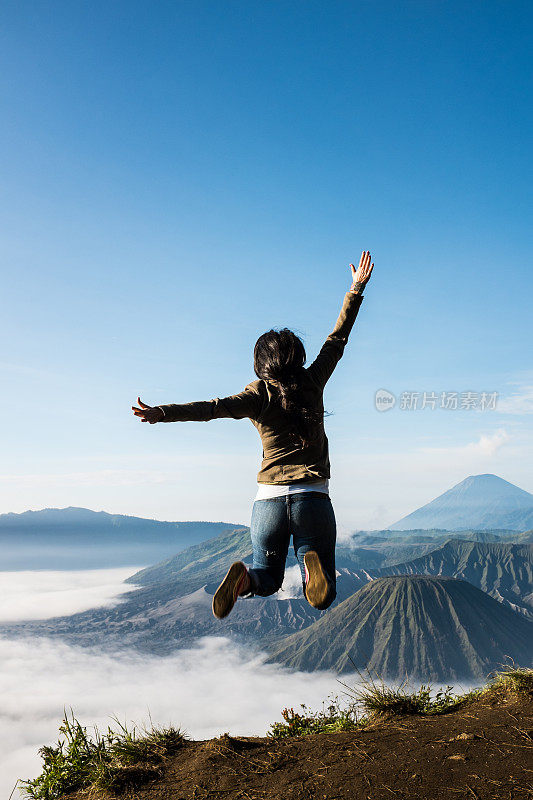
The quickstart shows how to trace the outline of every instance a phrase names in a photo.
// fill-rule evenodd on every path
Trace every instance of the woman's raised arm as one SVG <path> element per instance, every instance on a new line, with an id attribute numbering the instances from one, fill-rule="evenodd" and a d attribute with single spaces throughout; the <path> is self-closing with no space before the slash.
<path id="1" fill-rule="evenodd" d="M 314 362 L 308 367 L 308 375 L 323 389 L 343 354 L 350 333 L 358 313 L 362 300 L 362 292 L 370 278 L 374 265 L 371 261 L 370 251 L 363 251 L 357 270 L 351 263 L 352 284 L 345 296 L 341 310 L 334 329 L 326 340 Z"/>

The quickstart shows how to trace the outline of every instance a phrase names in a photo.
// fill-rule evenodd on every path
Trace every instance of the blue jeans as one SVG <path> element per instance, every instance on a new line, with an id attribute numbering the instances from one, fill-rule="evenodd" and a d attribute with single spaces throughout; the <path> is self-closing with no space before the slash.
<path id="1" fill-rule="evenodd" d="M 250 574 L 252 582 L 252 595 L 269 596 L 280 590 L 283 580 L 290 539 L 292 534 L 294 551 L 300 567 L 305 595 L 305 577 L 304 554 L 310 550 L 316 551 L 319 557 L 330 586 L 330 590 L 323 608 L 327 608 L 336 597 L 335 547 L 336 539 L 336 522 L 330 497 L 324 493 L 313 491 L 254 501 L 250 528 L 253 550 L 253 564 Z"/>

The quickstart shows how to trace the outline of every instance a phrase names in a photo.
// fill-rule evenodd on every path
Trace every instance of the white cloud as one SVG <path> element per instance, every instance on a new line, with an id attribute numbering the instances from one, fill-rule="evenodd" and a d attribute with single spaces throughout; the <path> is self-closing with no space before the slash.
<path id="1" fill-rule="evenodd" d="M 479 456 L 493 456 L 511 439 L 505 429 L 499 429 L 490 434 L 481 434 L 478 440 L 464 445 L 440 448 L 420 448 L 420 452 L 428 454 L 460 458 L 463 457 L 469 458 Z"/>
<path id="2" fill-rule="evenodd" d="M 131 585 L 124 584 L 124 580 L 135 572 L 133 567 L 108 569 L 69 571 L 50 571 L 44 570 L 9 572 L 0 572 L 0 621 L 34 620 L 74 614 L 92 608 L 115 605 L 120 602 L 120 595 L 133 589 Z"/>
<path id="3" fill-rule="evenodd" d="M 302 578 L 300 568 L 298 565 L 294 565 L 294 566 L 287 568 L 285 572 L 283 584 L 281 589 L 277 595 L 279 599 L 303 598 Z"/>
<path id="4" fill-rule="evenodd" d="M 493 456 L 511 439 L 508 434 L 504 429 L 500 429 L 491 435 L 481 435 L 479 441 L 470 446 L 474 448 L 474 451 L 479 452 L 484 455 Z"/>
<path id="5" fill-rule="evenodd" d="M 527 385 L 521 387 L 516 391 L 506 396 L 499 398 L 497 405 L 497 412 L 516 415 L 533 414 L 533 385 Z"/>

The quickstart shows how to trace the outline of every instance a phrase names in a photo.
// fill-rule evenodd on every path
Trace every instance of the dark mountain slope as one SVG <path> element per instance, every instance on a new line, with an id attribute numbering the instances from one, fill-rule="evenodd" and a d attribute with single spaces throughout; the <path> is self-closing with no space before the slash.
<path id="1" fill-rule="evenodd" d="M 529 530 L 518 534 L 512 537 L 512 540 L 517 543 L 523 543 L 521 544 L 532 543 L 533 545 L 533 530 Z"/>
<path id="2" fill-rule="evenodd" d="M 351 561 L 354 568 L 384 568 L 416 559 L 436 549 L 451 539 L 450 531 L 439 529 L 419 530 L 394 531 L 388 530 L 369 532 L 361 531 L 353 534 L 349 542 L 344 542 L 337 547 L 338 556 Z M 520 542 L 523 535 L 518 532 L 499 529 L 493 530 L 470 530 L 453 531 L 453 538 L 481 542 Z M 377 566 L 370 553 L 373 553 L 382 561 Z M 363 560 L 359 556 L 360 551 L 366 553 Z"/>
<path id="3" fill-rule="evenodd" d="M 293 668 L 306 670 L 331 669 L 340 672 L 369 669 L 372 673 L 387 679 L 401 679 L 407 676 L 414 679 L 441 681 L 460 680 L 477 680 L 501 665 L 508 656 L 519 665 L 529 667 L 533 664 L 533 623 L 495 600 L 465 581 L 425 576 L 397 576 L 372 581 L 308 628 L 287 638 L 273 652 L 271 660 Z"/>
<path id="4" fill-rule="evenodd" d="M 496 599 L 533 618 L 533 544 L 485 543 L 449 540 L 445 545 L 424 556 L 411 561 L 382 569 L 378 574 L 385 575 L 424 574 L 438 576 L 447 576 L 466 580 L 489 594 Z"/>
<path id="5" fill-rule="evenodd" d="M 223 533 L 204 542 L 194 545 L 164 561 L 139 571 L 129 578 L 127 582 L 143 586 L 160 585 L 164 583 L 170 585 L 175 584 L 174 590 L 184 595 L 190 590 L 223 577 L 232 561 L 250 559 L 252 552 L 249 528 L 241 527 Z"/>

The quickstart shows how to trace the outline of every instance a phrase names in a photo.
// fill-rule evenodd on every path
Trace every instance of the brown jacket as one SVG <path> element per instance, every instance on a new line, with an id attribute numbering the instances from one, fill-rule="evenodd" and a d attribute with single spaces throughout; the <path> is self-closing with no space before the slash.
<path id="1" fill-rule="evenodd" d="M 322 421 L 319 433 L 312 445 L 302 448 L 294 444 L 294 430 L 277 400 L 276 384 L 261 379 L 250 382 L 240 394 L 224 398 L 181 404 L 171 404 L 160 406 L 164 413 L 164 422 L 183 421 L 207 421 L 217 418 L 250 419 L 259 432 L 263 447 L 263 460 L 258 476 L 258 483 L 275 484 L 288 484 L 298 482 L 320 482 L 330 477 L 330 466 L 327 439 Z M 334 329 L 326 340 L 314 362 L 303 371 L 305 377 L 300 388 L 309 407 L 323 412 L 323 389 L 342 355 L 362 301 L 362 295 L 349 290 L 345 296 L 341 310 Z"/>

